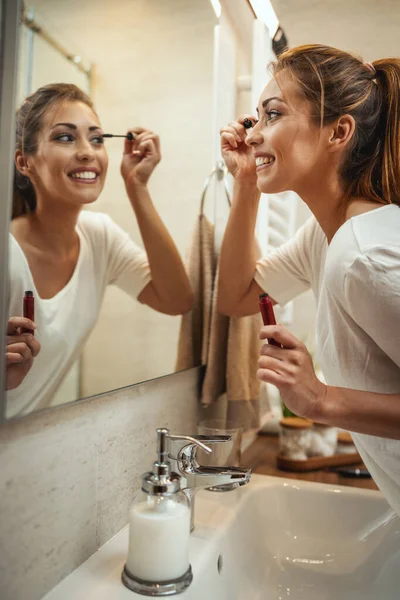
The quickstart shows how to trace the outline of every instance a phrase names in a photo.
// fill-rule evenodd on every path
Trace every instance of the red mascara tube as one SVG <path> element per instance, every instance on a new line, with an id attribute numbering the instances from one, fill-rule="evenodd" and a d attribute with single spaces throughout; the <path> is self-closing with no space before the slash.
<path id="1" fill-rule="evenodd" d="M 23 300 L 23 316 L 33 321 L 34 321 L 34 297 L 32 291 L 26 291 Z M 34 330 L 26 328 L 21 328 L 21 333 L 28 333 L 34 335 Z"/>
<path id="2" fill-rule="evenodd" d="M 274 313 L 273 306 L 270 296 L 266 293 L 260 295 L 259 300 L 259 305 L 262 318 L 264 325 L 276 325 L 276 321 Z M 268 338 L 268 343 L 275 346 L 282 347 L 276 340 L 272 338 Z"/>

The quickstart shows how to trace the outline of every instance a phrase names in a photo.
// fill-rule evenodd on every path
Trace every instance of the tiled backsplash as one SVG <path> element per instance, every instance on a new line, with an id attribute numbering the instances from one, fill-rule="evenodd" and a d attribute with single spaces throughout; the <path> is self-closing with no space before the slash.
<path id="1" fill-rule="evenodd" d="M 142 472 L 148 469 L 155 458 L 155 428 L 165 426 L 178 433 L 195 433 L 197 409 L 197 388 L 200 369 L 193 369 L 55 409 L 0 426 L 0 538 L 1 542 L 0 563 L 1 600 L 37 600 L 84 561 L 126 524 L 130 505 L 134 494 L 138 488 Z"/>

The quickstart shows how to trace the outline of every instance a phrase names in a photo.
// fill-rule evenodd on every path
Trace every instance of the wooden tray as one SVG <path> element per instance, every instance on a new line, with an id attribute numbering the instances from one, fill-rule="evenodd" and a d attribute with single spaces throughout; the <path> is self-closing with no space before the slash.
<path id="1" fill-rule="evenodd" d="M 336 454 L 326 457 L 321 456 L 311 457 L 305 460 L 298 460 L 287 458 L 278 453 L 276 461 L 278 468 L 282 470 L 302 472 L 322 469 L 326 467 L 332 467 L 345 465 L 357 464 L 363 462 L 360 456 L 357 452 L 350 454 Z"/>

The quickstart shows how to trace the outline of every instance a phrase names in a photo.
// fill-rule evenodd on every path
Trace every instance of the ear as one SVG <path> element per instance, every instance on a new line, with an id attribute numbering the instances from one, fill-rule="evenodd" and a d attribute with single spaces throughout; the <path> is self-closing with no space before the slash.
<path id="1" fill-rule="evenodd" d="M 330 130 L 329 143 L 330 147 L 330 151 L 334 152 L 341 151 L 347 148 L 352 139 L 355 132 L 355 122 L 354 118 L 350 115 L 345 114 L 341 116 L 335 123 L 331 125 Z"/>
<path id="2" fill-rule="evenodd" d="M 21 151 L 16 149 L 14 157 L 15 165 L 18 171 L 23 175 L 29 177 L 30 168 L 29 167 L 27 157 L 23 155 Z"/>

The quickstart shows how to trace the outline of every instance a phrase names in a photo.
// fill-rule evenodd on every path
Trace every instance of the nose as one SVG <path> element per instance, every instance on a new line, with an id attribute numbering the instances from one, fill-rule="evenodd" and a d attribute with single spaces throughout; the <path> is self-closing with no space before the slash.
<path id="1" fill-rule="evenodd" d="M 263 143 L 263 137 L 259 128 L 259 121 L 258 121 L 248 134 L 245 140 L 246 145 L 250 147 L 254 147 Z"/>
<path id="2" fill-rule="evenodd" d="M 78 160 L 83 161 L 92 161 L 95 155 L 94 149 L 92 145 L 89 140 L 85 139 L 81 139 L 78 144 L 76 154 Z"/>

